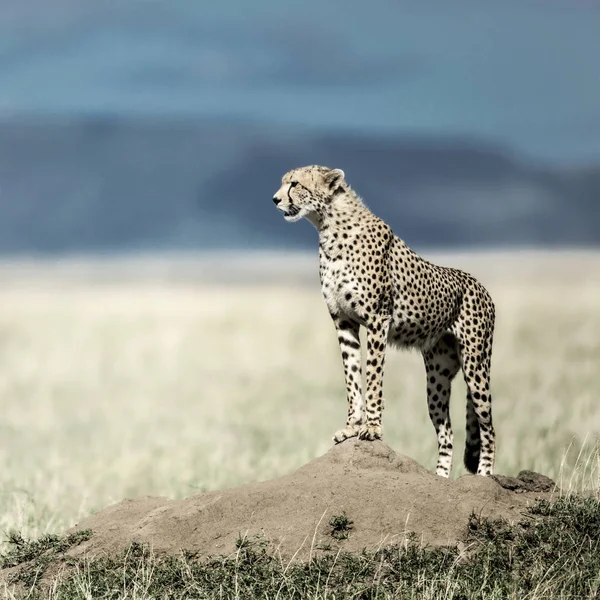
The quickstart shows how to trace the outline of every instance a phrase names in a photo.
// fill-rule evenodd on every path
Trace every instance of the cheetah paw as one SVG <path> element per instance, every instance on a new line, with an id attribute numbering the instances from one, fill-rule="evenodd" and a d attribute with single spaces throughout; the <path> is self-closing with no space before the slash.
<path id="1" fill-rule="evenodd" d="M 359 439 L 372 441 L 377 439 L 381 439 L 382 435 L 382 427 L 379 425 L 374 425 L 366 424 L 360 427 L 358 434 Z"/>
<path id="2" fill-rule="evenodd" d="M 360 426 L 358 425 L 349 425 L 338 431 L 333 435 L 333 441 L 337 444 L 342 442 L 347 439 L 354 437 L 358 435 Z"/>

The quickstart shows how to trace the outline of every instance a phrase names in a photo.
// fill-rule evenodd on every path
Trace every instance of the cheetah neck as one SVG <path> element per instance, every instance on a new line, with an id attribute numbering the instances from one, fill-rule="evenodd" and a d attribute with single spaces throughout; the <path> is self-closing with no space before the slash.
<path id="1" fill-rule="evenodd" d="M 319 217 L 317 222 L 312 221 L 321 236 L 326 232 L 350 230 L 360 222 L 364 216 L 372 214 L 362 201 L 352 190 L 348 190 L 334 197 L 330 203 Z"/>

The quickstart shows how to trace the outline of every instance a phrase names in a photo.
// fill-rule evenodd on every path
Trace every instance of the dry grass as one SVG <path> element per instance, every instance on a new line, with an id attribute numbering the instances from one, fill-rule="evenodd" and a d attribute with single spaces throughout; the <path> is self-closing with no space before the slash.
<path id="1" fill-rule="evenodd" d="M 305 275 L 302 285 L 292 285 L 289 272 L 271 268 L 271 281 L 255 287 L 244 284 L 209 284 L 196 272 L 183 273 L 162 269 L 163 280 L 125 276 L 119 281 L 98 283 L 97 270 L 83 269 L 92 277 L 69 276 L 69 269 L 42 270 L 4 265 L 0 270 L 3 285 L 0 294 L 0 531 L 19 530 L 25 538 L 62 530 L 90 512 L 125 497 L 149 494 L 177 497 L 283 474 L 325 451 L 345 416 L 344 385 L 336 338 L 313 273 L 314 259 L 291 263 Z M 512 474 L 526 467 L 569 481 L 585 439 L 591 449 L 600 429 L 600 256 L 490 256 L 445 256 L 444 263 L 472 270 L 487 285 L 496 300 L 498 317 L 493 364 L 494 417 L 498 436 L 497 472 Z M 436 464 L 435 436 L 426 411 L 423 364 L 418 353 L 392 353 L 386 367 L 385 440 L 393 447 L 431 468 Z M 453 417 L 456 434 L 455 476 L 465 472 L 459 462 L 464 435 L 464 384 L 460 380 L 453 392 Z M 151 263 L 146 263 L 146 275 L 153 272 Z"/>

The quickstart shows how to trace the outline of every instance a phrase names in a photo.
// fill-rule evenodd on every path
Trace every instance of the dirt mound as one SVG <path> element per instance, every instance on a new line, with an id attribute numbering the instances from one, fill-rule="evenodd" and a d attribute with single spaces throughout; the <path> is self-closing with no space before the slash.
<path id="1" fill-rule="evenodd" d="M 481 516 L 519 520 L 525 506 L 535 498 L 547 497 L 556 487 L 547 477 L 525 470 L 516 477 L 497 476 L 485 478 L 468 475 L 453 481 L 438 477 L 409 458 L 397 454 L 382 442 L 348 440 L 289 475 L 280 478 L 226 490 L 212 492 L 177 501 L 161 498 L 128 499 L 109 507 L 86 519 L 66 533 L 78 541 L 59 550 L 42 550 L 42 555 L 25 557 L 0 571 L 0 581 L 25 589 L 20 573 L 32 572 L 42 586 L 67 569 L 67 557 L 114 556 L 136 542 L 149 545 L 155 552 L 177 554 L 182 550 L 194 552 L 198 557 L 230 554 L 236 551 L 236 543 L 240 537 L 268 543 L 270 551 L 281 555 L 283 559 L 306 559 L 319 553 L 332 550 L 358 551 L 405 541 L 409 532 L 428 545 L 461 545 L 466 536 L 469 517 L 473 511 Z M 88 539 L 83 530 L 91 530 L 93 535 Z"/>
<path id="2" fill-rule="evenodd" d="M 472 511 L 484 516 L 518 519 L 527 503 L 555 486 L 541 475 L 540 486 L 535 487 L 536 475 L 526 471 L 524 478 L 485 478 L 466 475 L 454 482 L 438 477 L 409 458 L 397 454 L 382 442 L 364 442 L 351 440 L 333 447 L 330 451 L 289 475 L 280 478 L 226 490 L 212 492 L 177 501 L 160 498 L 143 498 L 123 501 L 107 508 L 79 523 L 71 532 L 86 529 L 94 531 L 91 539 L 70 551 L 71 555 L 107 553 L 113 554 L 135 542 L 148 543 L 155 551 L 175 553 L 184 548 L 202 555 L 228 554 L 236 550 L 235 541 L 241 536 L 252 538 L 257 534 L 270 543 L 272 549 L 286 557 L 304 558 L 324 547 L 339 547 L 351 551 L 402 541 L 410 530 L 426 543 L 438 545 L 456 544 L 465 534 L 469 516 Z M 351 524 L 344 517 L 337 523 L 341 531 L 332 535 L 331 517 L 345 515 Z"/>

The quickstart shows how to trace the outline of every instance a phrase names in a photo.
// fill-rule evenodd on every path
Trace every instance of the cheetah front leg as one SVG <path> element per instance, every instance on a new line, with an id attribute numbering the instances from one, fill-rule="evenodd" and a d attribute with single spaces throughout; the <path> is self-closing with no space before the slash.
<path id="1" fill-rule="evenodd" d="M 382 428 L 381 421 L 383 405 L 383 378 L 386 346 L 390 322 L 390 318 L 385 316 L 378 316 L 366 325 L 367 333 L 367 357 L 365 373 L 366 377 L 366 423 L 360 427 L 359 434 L 359 439 L 371 440 L 380 439 L 382 435 Z"/>
<path id="2" fill-rule="evenodd" d="M 359 332 L 359 324 L 343 315 L 332 315 L 333 321 L 337 331 L 344 371 L 348 406 L 348 413 L 345 427 L 334 434 L 333 438 L 334 442 L 339 443 L 347 439 L 358 435 L 359 429 L 363 422 L 363 409 L 361 373 L 361 356 Z"/>

